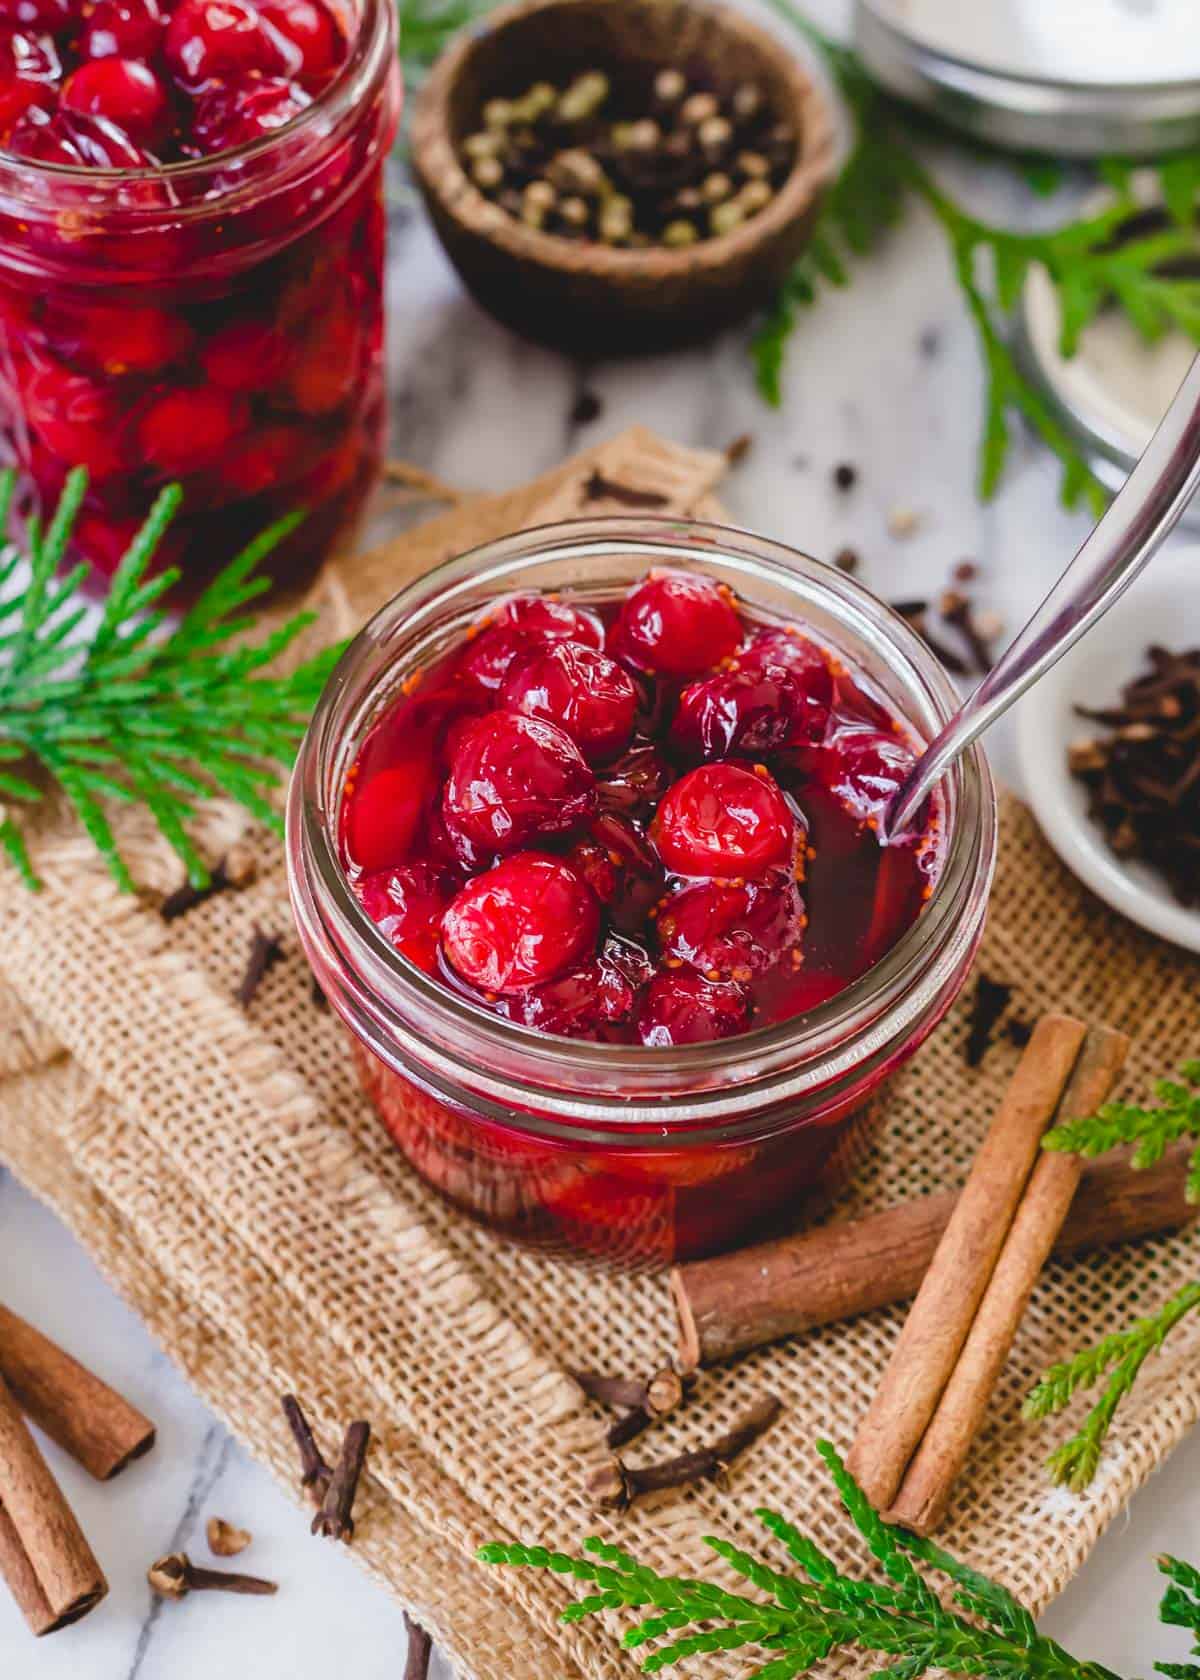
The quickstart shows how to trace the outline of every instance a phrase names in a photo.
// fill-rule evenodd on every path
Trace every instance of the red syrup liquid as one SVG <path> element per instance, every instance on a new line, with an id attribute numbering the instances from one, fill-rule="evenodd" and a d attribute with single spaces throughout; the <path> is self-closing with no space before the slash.
<path id="1" fill-rule="evenodd" d="M 521 596 L 499 606 L 381 713 L 347 778 L 340 825 L 343 865 L 361 904 L 396 948 L 463 999 L 522 1026 L 564 1037 L 623 1045 L 708 1045 L 804 1016 L 867 973 L 918 918 L 939 868 L 938 815 L 918 843 L 884 850 L 873 832 L 878 813 L 913 761 L 917 745 L 863 678 L 799 627 L 754 624 L 725 592 L 691 576 L 679 599 L 655 600 L 662 573 L 620 603 L 583 604 Z M 631 1125 L 627 1147 L 578 1146 L 437 1101 L 359 1047 L 360 1072 L 388 1130 L 419 1172 L 460 1207 L 522 1240 L 643 1263 L 710 1253 L 845 1181 L 872 1131 L 871 1098 L 890 1066 L 862 1090 L 756 1142 L 664 1143 L 661 1128 Z"/>
<path id="2" fill-rule="evenodd" d="M 286 513 L 305 508 L 307 519 L 262 566 L 279 583 L 302 583 L 356 515 L 379 467 L 383 445 L 383 219 L 380 160 L 395 126 L 395 85 L 371 92 L 348 122 L 329 118 L 358 27 L 355 16 L 321 0 L 62 0 L 38 27 L 12 35 L 0 64 L 0 463 L 18 468 L 17 512 L 47 520 L 72 465 L 89 469 L 89 490 L 66 561 L 85 560 L 102 590 L 162 486 L 181 482 L 184 507 L 159 549 L 158 564 L 181 567 L 180 600 L 195 595 L 244 545 Z M 289 128 L 318 107 L 325 121 Z"/>

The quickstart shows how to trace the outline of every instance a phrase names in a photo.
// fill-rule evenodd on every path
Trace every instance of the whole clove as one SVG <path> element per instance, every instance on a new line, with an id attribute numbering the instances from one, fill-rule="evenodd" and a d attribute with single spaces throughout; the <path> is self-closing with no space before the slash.
<path id="1" fill-rule="evenodd" d="M 207 886 L 198 886 L 189 881 L 184 882 L 165 897 L 159 907 L 159 914 L 165 922 L 172 922 L 215 895 L 227 890 L 235 890 L 250 884 L 257 874 L 257 862 L 249 847 L 235 846 L 212 868 Z"/>
<path id="2" fill-rule="evenodd" d="M 1143 862 L 1162 876 L 1175 898 L 1186 907 L 1200 904 L 1200 647 L 1178 653 L 1153 645 L 1146 652 L 1147 669 L 1121 690 L 1119 704 L 1101 708 L 1076 706 L 1077 715 L 1112 732 L 1076 741 L 1068 751 L 1069 770 L 1087 788 L 1089 816 L 1102 830 L 1116 855 Z"/>
<path id="3" fill-rule="evenodd" d="M 329 1481 L 324 1497 L 311 1525 L 311 1533 L 338 1540 L 350 1541 L 354 1533 L 353 1508 L 370 1440 L 370 1425 L 360 1420 L 351 1423 L 346 1430 L 338 1463 Z"/>
<path id="4" fill-rule="evenodd" d="M 185 1553 L 179 1552 L 160 1558 L 147 1571 L 149 1586 L 161 1597 L 169 1599 L 184 1599 L 191 1591 L 221 1591 L 241 1595 L 264 1596 L 275 1594 L 278 1590 L 277 1583 L 251 1576 L 194 1565 Z"/>
<path id="5" fill-rule="evenodd" d="M 296 1397 L 290 1394 L 282 1397 L 281 1406 L 299 1452 L 301 1468 L 301 1486 L 309 1490 L 318 1507 L 323 1504 L 333 1473 L 320 1451 L 309 1423 Z"/>
<path id="6" fill-rule="evenodd" d="M 211 1517 L 206 1524 L 206 1535 L 210 1551 L 217 1557 L 230 1557 L 238 1555 L 250 1545 L 252 1537 L 249 1531 L 231 1524 L 219 1517 Z"/>
<path id="7" fill-rule="evenodd" d="M 651 510 L 669 505 L 669 498 L 661 492 L 642 489 L 609 478 L 594 468 L 583 486 L 583 499 L 585 503 L 607 500 L 632 508 Z"/>
<path id="8" fill-rule="evenodd" d="M 989 639 L 985 636 L 975 615 L 971 602 L 961 590 L 950 589 L 944 593 L 939 604 L 941 616 L 961 634 L 969 649 L 976 669 L 980 675 L 985 675 L 993 668 L 994 660 Z"/>
<path id="9" fill-rule="evenodd" d="M 969 1068 L 975 1068 L 980 1065 L 992 1041 L 994 1031 L 1012 998 L 1012 987 L 1006 983 L 995 980 L 981 972 L 977 978 L 963 1055 Z"/>
<path id="10" fill-rule="evenodd" d="M 617 1456 L 592 1473 L 587 1482 L 587 1492 L 596 1503 L 606 1508 L 624 1511 L 638 1498 L 650 1493 L 689 1486 L 702 1481 L 720 1481 L 735 1460 L 765 1433 L 782 1411 L 782 1402 L 774 1396 L 764 1396 L 726 1433 L 704 1448 L 685 1453 L 655 1465 L 630 1468 Z"/>
<path id="11" fill-rule="evenodd" d="M 903 599 L 889 603 L 893 610 L 901 617 L 905 619 L 947 671 L 953 675 L 963 677 L 969 674 L 969 667 L 959 656 L 933 633 L 928 624 L 928 602 L 921 599 Z"/>
<path id="12" fill-rule="evenodd" d="M 667 66 L 657 72 L 649 88 L 632 72 L 623 80 L 600 69 L 586 70 L 560 89 L 541 81 L 510 98 L 489 98 L 458 148 L 463 168 L 481 193 L 531 230 L 628 250 L 655 246 L 683 250 L 702 239 L 731 232 L 771 203 L 796 162 L 796 137 L 787 124 L 776 122 L 761 88 L 749 83 L 725 90 L 709 84 L 703 73 Z"/>
<path id="13" fill-rule="evenodd" d="M 428 1680 L 432 1651 L 432 1641 L 428 1633 L 405 1612 L 404 1619 L 407 1636 L 407 1655 L 404 1673 L 404 1680 Z"/>
<path id="14" fill-rule="evenodd" d="M 269 970 L 284 957 L 283 944 L 278 936 L 266 934 L 261 927 L 256 926 L 252 935 L 251 946 L 243 976 L 235 992 L 235 999 L 242 1008 L 247 1008 L 253 1000 Z"/>
<path id="15" fill-rule="evenodd" d="M 644 1380 L 615 1377 L 584 1370 L 572 1372 L 573 1377 L 587 1395 L 603 1404 L 623 1409 L 625 1414 L 611 1426 L 606 1437 L 606 1443 L 613 1451 L 627 1444 L 657 1421 L 669 1415 L 694 1391 L 696 1380 L 694 1372 L 681 1376 L 673 1366 L 665 1366 Z"/>

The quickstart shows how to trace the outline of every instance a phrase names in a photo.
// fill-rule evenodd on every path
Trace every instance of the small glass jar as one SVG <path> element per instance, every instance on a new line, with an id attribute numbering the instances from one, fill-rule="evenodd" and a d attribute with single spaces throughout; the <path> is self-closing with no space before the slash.
<path id="1" fill-rule="evenodd" d="M 995 796 L 986 762 L 977 748 L 960 760 L 942 784 L 942 863 L 929 899 L 916 922 L 865 976 L 807 1015 L 726 1040 L 669 1049 L 604 1045 L 544 1035 L 499 1018 L 437 983 L 396 951 L 359 907 L 340 861 L 337 827 L 344 781 L 374 720 L 413 672 L 437 659 L 489 603 L 515 590 L 566 591 L 584 604 L 614 599 L 654 567 L 699 570 L 730 586 L 754 621 L 799 622 L 865 674 L 892 711 L 926 739 L 955 708 L 956 695 L 928 649 L 892 611 L 846 574 L 758 536 L 686 521 L 600 519 L 550 527 L 498 541 L 436 569 L 384 607 L 351 644 L 317 709 L 293 776 L 288 809 L 288 876 L 299 930 L 320 987 L 352 1033 L 360 1074 L 387 1130 L 417 1171 L 453 1203 L 509 1237 L 641 1265 L 700 1256 L 762 1235 L 838 1188 L 854 1170 L 879 1120 L 881 1087 L 941 1019 L 965 981 L 982 930 L 996 847 Z"/>
<path id="2" fill-rule="evenodd" d="M 52 509 L 70 467 L 85 465 L 91 480 L 69 560 L 85 559 L 102 579 L 110 575 L 161 486 L 180 481 L 184 505 L 159 554 L 184 570 L 183 593 L 193 594 L 250 539 L 287 512 L 303 506 L 308 517 L 264 565 L 277 582 L 300 584 L 356 514 L 381 464 L 384 422 L 382 161 L 397 128 L 400 94 L 392 0 L 360 0 L 343 16 L 349 47 L 339 74 L 294 121 L 264 139 L 203 159 L 137 171 L 73 168 L 0 154 L 0 457 L 19 471 L 18 511 L 26 517 Z"/>

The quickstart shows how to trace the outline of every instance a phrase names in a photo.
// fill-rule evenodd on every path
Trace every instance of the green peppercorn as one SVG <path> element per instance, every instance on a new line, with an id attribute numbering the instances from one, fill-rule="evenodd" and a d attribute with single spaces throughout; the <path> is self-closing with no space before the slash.
<path id="1" fill-rule="evenodd" d="M 705 203 L 712 205 L 720 204 L 731 196 L 733 189 L 733 184 L 729 176 L 722 172 L 714 172 L 706 177 L 702 182 L 699 190 Z"/>
<path id="2" fill-rule="evenodd" d="M 697 229 L 693 223 L 684 219 L 676 219 L 667 223 L 662 230 L 661 239 L 664 246 L 671 248 L 684 248 L 696 243 L 699 237 Z"/>
<path id="3" fill-rule="evenodd" d="M 591 212 L 585 199 L 578 196 L 570 196 L 561 200 L 558 205 L 559 216 L 568 227 L 579 229 L 586 228 L 590 219 Z"/>
<path id="4" fill-rule="evenodd" d="M 760 153 L 749 151 L 741 151 L 736 158 L 736 167 L 741 174 L 750 179 L 768 178 L 770 172 L 770 165 L 767 159 Z"/>
<path id="5" fill-rule="evenodd" d="M 547 175 L 553 185 L 561 190 L 593 196 L 604 192 L 608 186 L 607 178 L 602 167 L 590 153 L 581 148 L 573 148 L 559 152 L 547 167 Z"/>
<path id="6" fill-rule="evenodd" d="M 774 198 L 773 190 L 767 180 L 752 180 L 742 187 L 737 196 L 737 201 L 748 216 L 763 209 Z"/>
<path id="7" fill-rule="evenodd" d="M 739 122 L 745 123 L 758 116 L 762 108 L 763 101 L 760 89 L 752 84 L 743 84 L 736 89 L 731 102 L 734 115 Z"/>
<path id="8" fill-rule="evenodd" d="M 580 123 L 594 116 L 608 97 L 610 88 L 609 77 L 602 72 L 594 71 L 578 76 L 557 100 L 556 116 L 559 121 L 566 124 Z"/>
<path id="9" fill-rule="evenodd" d="M 465 156 L 472 160 L 487 157 L 494 157 L 500 153 L 503 143 L 502 136 L 496 132 L 481 131 L 470 135 L 463 142 L 462 149 Z"/>
<path id="10" fill-rule="evenodd" d="M 628 241 L 633 232 L 633 203 L 628 197 L 614 192 L 601 207 L 598 219 L 598 231 L 601 239 L 607 244 L 618 244 Z"/>
<path id="11" fill-rule="evenodd" d="M 702 92 L 690 95 L 681 106 L 680 113 L 681 120 L 689 126 L 696 127 L 719 114 L 719 104 L 714 94 Z"/>
<path id="12" fill-rule="evenodd" d="M 686 78 L 681 71 L 668 67 L 657 72 L 654 83 L 654 96 L 663 106 L 674 106 L 684 98 L 687 90 Z"/>
<path id="13" fill-rule="evenodd" d="M 471 171 L 472 179 L 481 190 L 490 191 L 500 186 L 504 179 L 504 169 L 498 158 L 491 156 L 485 156 L 476 159 L 472 165 Z"/>
<path id="14" fill-rule="evenodd" d="M 741 205 L 735 199 L 717 205 L 710 211 L 709 222 L 711 233 L 715 238 L 731 233 L 744 222 L 746 213 Z"/>
<path id="15" fill-rule="evenodd" d="M 489 128 L 496 129 L 505 129 L 511 120 L 512 112 L 512 102 L 506 99 L 495 98 L 490 100 L 484 105 L 482 114 L 485 125 Z"/>

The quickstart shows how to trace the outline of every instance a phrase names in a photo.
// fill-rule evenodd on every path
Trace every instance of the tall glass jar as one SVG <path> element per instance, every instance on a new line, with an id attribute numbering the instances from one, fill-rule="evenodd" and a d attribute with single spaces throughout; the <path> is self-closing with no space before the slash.
<path id="1" fill-rule="evenodd" d="M 19 512 L 46 514 L 72 465 L 85 465 L 91 480 L 71 559 L 85 559 L 101 578 L 109 575 L 161 486 L 177 479 L 185 490 L 183 510 L 165 543 L 161 561 L 183 567 L 185 592 L 194 593 L 243 543 L 285 513 L 302 506 L 308 517 L 266 565 L 280 583 L 300 583 L 356 514 L 380 464 L 384 426 L 382 161 L 395 133 L 400 97 L 392 0 L 359 0 L 343 18 L 350 46 L 338 75 L 292 123 L 263 139 L 204 159 L 139 170 L 73 169 L 0 153 L 0 456 L 19 471 Z"/>
<path id="2" fill-rule="evenodd" d="M 433 663 L 489 603 L 515 590 L 566 590 L 583 605 L 614 599 L 656 566 L 700 571 L 731 587 L 751 620 L 801 624 L 848 660 L 920 737 L 932 734 L 957 703 L 954 692 L 930 652 L 904 622 L 854 580 L 819 562 L 758 537 L 699 523 L 610 519 L 555 526 L 502 540 L 445 565 L 412 585 L 377 615 L 351 645 L 317 708 L 293 777 L 288 810 L 288 861 L 294 912 L 319 985 L 349 1028 L 360 1074 L 388 1132 L 420 1174 L 454 1203 L 506 1235 L 639 1264 L 694 1257 L 755 1237 L 839 1187 L 854 1168 L 880 1119 L 882 1086 L 941 1019 L 965 980 L 981 934 L 996 847 L 995 797 L 986 763 L 977 749 L 963 758 L 942 784 L 942 862 L 925 909 L 885 957 L 845 991 L 802 1017 L 717 1042 L 666 1049 L 598 1044 L 543 1035 L 500 1018 L 444 987 L 398 953 L 362 911 L 341 864 L 337 825 L 345 779 L 375 718 L 419 668 Z"/>

